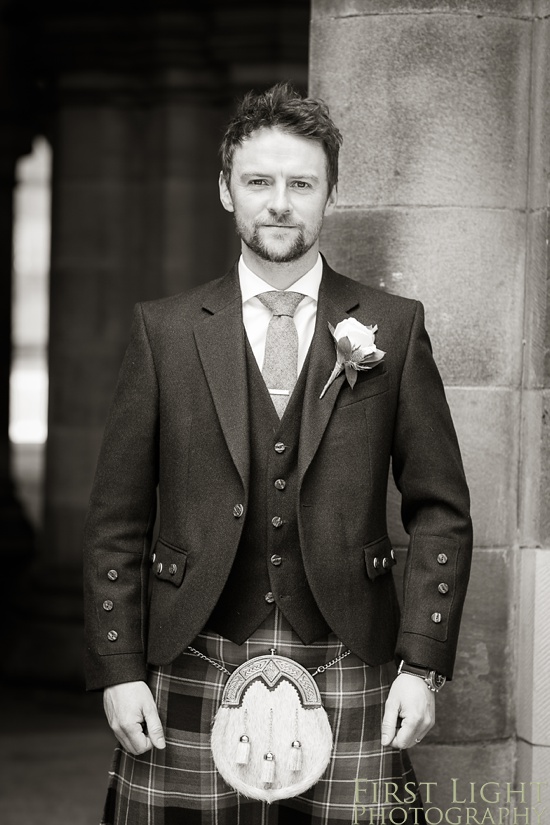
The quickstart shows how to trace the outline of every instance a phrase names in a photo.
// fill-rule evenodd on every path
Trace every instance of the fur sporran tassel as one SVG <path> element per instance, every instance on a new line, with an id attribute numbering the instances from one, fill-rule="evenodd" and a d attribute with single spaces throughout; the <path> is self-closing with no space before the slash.
<path id="1" fill-rule="evenodd" d="M 261 777 L 261 781 L 265 784 L 272 784 L 274 780 L 275 772 L 275 758 L 273 752 L 269 752 L 264 755 L 262 767 Z"/>
<path id="2" fill-rule="evenodd" d="M 289 767 L 292 772 L 297 772 L 301 771 L 302 767 L 302 751 L 301 742 L 298 740 L 294 740 L 292 744 L 290 758 Z"/>
<path id="3" fill-rule="evenodd" d="M 236 761 L 238 765 L 247 765 L 249 761 L 250 749 L 250 743 L 248 735 L 241 735 L 237 749 L 237 754 Z"/>

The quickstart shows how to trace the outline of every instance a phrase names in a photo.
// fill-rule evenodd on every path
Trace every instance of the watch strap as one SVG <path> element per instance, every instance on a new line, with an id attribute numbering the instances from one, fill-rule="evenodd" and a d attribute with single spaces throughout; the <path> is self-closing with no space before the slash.
<path id="1" fill-rule="evenodd" d="M 423 679 L 430 690 L 435 693 L 439 691 L 442 688 L 446 681 L 446 677 L 438 673 L 434 670 L 413 665 L 401 661 L 398 670 L 398 674 L 407 674 L 416 676 Z"/>

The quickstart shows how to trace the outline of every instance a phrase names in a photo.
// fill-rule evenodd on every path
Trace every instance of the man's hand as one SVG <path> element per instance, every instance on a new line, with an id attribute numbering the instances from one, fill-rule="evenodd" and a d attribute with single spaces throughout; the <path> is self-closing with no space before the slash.
<path id="1" fill-rule="evenodd" d="M 104 708 L 108 722 L 116 737 L 126 750 L 135 755 L 139 755 L 155 747 L 161 749 L 166 747 L 163 730 L 154 699 L 150 690 L 146 683 L 142 681 L 135 681 L 111 686 L 104 689 L 103 700 Z"/>
<path id="2" fill-rule="evenodd" d="M 382 745 L 402 749 L 411 747 L 421 741 L 435 723 L 435 695 L 421 678 L 404 673 L 397 676 L 391 687 L 386 703 L 384 716 L 382 724 Z M 398 718 L 401 718 L 401 725 L 398 729 Z"/>

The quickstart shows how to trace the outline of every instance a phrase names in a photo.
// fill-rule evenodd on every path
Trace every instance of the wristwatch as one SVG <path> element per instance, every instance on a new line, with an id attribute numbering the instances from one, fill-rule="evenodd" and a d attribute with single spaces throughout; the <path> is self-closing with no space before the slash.
<path id="1" fill-rule="evenodd" d="M 423 679 L 430 691 L 437 693 L 446 684 L 446 677 L 429 668 L 424 668 L 408 664 L 401 660 L 398 670 L 398 674 L 407 674 L 416 676 Z"/>

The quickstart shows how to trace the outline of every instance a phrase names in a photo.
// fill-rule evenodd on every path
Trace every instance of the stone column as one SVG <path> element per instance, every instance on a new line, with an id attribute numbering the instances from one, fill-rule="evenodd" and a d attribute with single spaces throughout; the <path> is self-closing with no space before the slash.
<path id="1" fill-rule="evenodd" d="M 453 804 L 451 777 L 465 782 L 542 780 L 548 777 L 550 684 L 548 596 L 542 594 L 550 576 L 550 513 L 547 490 L 550 468 L 548 361 L 544 372 L 544 349 L 548 350 L 547 287 L 548 76 L 549 2 L 473 0 L 461 3 L 444 0 L 314 0 L 311 31 L 310 92 L 325 99 L 344 134 L 338 208 L 324 230 L 323 247 L 332 266 L 363 282 L 424 301 L 427 324 L 456 424 L 471 490 L 476 551 L 462 628 L 455 680 L 438 698 L 438 721 L 426 744 L 414 749 L 420 779 L 438 783 L 433 802 L 444 809 Z M 407 538 L 398 524 L 397 493 L 390 489 L 393 541 L 404 546 Z"/>
<path id="2" fill-rule="evenodd" d="M 528 179 L 526 189 L 526 213 L 523 327 L 524 355 L 520 396 L 519 529 L 515 569 L 519 576 L 516 652 L 517 670 L 516 705 L 518 748 L 518 782 L 547 782 L 544 788 L 534 787 L 530 795 L 531 805 L 549 810 L 550 799 L 550 449 L 550 305 L 548 244 L 550 235 L 549 212 L 550 136 L 550 1 L 533 2 L 533 18 L 531 26 L 531 49 L 529 145 Z"/>

